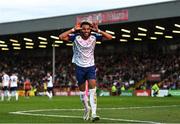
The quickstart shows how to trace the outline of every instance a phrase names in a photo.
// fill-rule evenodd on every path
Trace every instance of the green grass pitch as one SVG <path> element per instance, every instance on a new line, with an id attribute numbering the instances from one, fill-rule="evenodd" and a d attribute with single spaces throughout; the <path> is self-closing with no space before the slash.
<path id="1" fill-rule="evenodd" d="M 146 97 L 122 97 L 118 96 L 114 97 L 110 96 L 111 97 L 98 97 L 98 108 L 97 112 L 101 119 L 96 123 L 180 123 L 180 97 L 166 97 L 162 98 Z M 0 102 L 0 123 L 91 123 L 91 121 L 84 121 L 82 118 L 83 111 L 82 105 L 80 101 L 78 96 L 57 96 L 50 100 L 45 96 L 38 96 L 34 97 L 30 97 L 29 99 L 22 97 L 20 97 L 19 101 L 12 100 L 10 101 L 6 101 Z"/>

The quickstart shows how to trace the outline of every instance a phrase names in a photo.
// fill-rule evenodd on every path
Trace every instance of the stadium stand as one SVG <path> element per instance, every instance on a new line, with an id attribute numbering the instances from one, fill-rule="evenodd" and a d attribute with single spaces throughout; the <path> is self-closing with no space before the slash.
<path id="1" fill-rule="evenodd" d="M 137 53 L 139 52 L 132 51 L 128 53 L 119 53 L 117 54 L 108 52 L 104 53 L 97 53 L 96 58 L 97 72 L 98 88 L 103 89 L 109 90 L 114 82 L 121 86 L 124 85 L 126 89 L 142 89 L 143 85 L 146 89 L 150 89 L 151 85 L 146 79 L 148 74 L 160 74 L 162 79 L 158 81 L 161 85 L 162 89 L 180 89 L 180 64 L 179 66 L 180 60 L 180 52 L 179 47 L 177 50 L 165 53 L 157 52 L 149 52 L 147 53 L 143 52 Z M 52 70 L 52 64 L 51 57 L 45 56 L 38 57 L 32 54 L 32 56 L 27 56 L 11 55 L 7 55 L 2 55 L 0 59 L 0 71 L 6 70 L 8 73 L 15 72 L 17 73 L 20 81 L 19 89 L 21 89 L 23 85 L 24 80 L 28 77 L 31 81 L 33 87 L 37 87 L 38 90 L 43 91 L 43 78 L 48 71 Z M 69 54 L 59 53 L 56 58 L 56 71 L 55 82 L 54 86 L 58 88 L 63 91 L 69 89 L 73 90 L 77 90 L 76 80 L 74 74 L 74 67 L 71 63 L 71 53 L 69 50 Z M 137 85 L 139 81 L 141 84 Z"/>

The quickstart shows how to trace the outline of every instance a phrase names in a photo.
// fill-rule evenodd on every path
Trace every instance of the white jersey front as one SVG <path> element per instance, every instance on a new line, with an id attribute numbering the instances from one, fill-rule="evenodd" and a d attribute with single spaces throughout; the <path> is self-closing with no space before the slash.
<path id="1" fill-rule="evenodd" d="M 5 88 L 5 86 L 9 87 L 9 83 L 10 79 L 8 75 L 6 74 L 4 74 L 2 78 L 2 83 Z"/>
<path id="2" fill-rule="evenodd" d="M 10 75 L 10 87 L 17 87 L 18 77 L 16 75 L 12 75 L 11 77 Z"/>
<path id="3" fill-rule="evenodd" d="M 53 85 L 52 76 L 50 76 L 46 79 L 48 80 L 47 85 L 47 87 L 53 87 Z"/>
<path id="4" fill-rule="evenodd" d="M 73 42 L 73 54 L 72 63 L 74 63 L 79 66 L 84 67 L 88 67 L 93 66 L 95 65 L 94 58 L 94 51 L 96 43 L 97 40 L 102 38 L 102 36 L 98 34 L 89 35 L 91 36 L 86 40 L 83 39 L 80 35 L 76 34 L 71 34 L 70 36 L 70 40 L 74 41 Z"/>

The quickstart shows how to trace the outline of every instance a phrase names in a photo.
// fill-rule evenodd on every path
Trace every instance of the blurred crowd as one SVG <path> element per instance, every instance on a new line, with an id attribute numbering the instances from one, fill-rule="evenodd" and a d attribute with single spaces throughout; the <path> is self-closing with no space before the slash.
<path id="1" fill-rule="evenodd" d="M 98 79 L 98 81 L 102 84 L 99 84 L 103 87 L 107 87 L 112 86 L 113 83 L 116 83 L 118 88 L 118 85 L 125 85 L 125 88 L 128 89 L 131 87 L 135 86 L 134 84 L 141 81 L 141 80 L 145 80 L 148 74 L 160 74 L 161 76 L 161 80 L 159 80 L 159 83 L 161 83 L 161 88 L 165 89 L 169 89 L 171 88 L 175 89 L 180 88 L 180 55 L 178 50 L 176 53 L 172 54 L 148 54 L 144 53 L 140 54 L 133 54 L 123 55 L 125 54 L 119 55 L 119 54 L 107 56 L 108 57 L 97 57 Z M 144 84 L 145 88 L 150 88 L 151 86 L 154 82 L 153 82 L 146 80 Z M 142 85 L 140 87 L 136 87 L 141 89 Z"/>
<path id="2" fill-rule="evenodd" d="M 97 74 L 97 79 L 98 87 L 102 89 L 107 89 L 111 88 L 114 83 L 118 86 L 117 87 L 125 86 L 125 90 L 136 86 L 135 84 L 140 81 L 146 79 L 147 75 L 153 73 L 159 73 L 161 76 L 161 80 L 158 82 L 161 82 L 161 88 L 166 89 L 180 89 L 180 54 L 179 49 L 173 53 L 164 54 L 160 53 L 131 53 L 125 54 L 127 53 L 99 54 L 95 55 L 95 59 L 97 70 L 96 68 Z M 28 78 L 31 82 L 32 86 L 37 87 L 41 87 L 43 84 L 43 78 L 49 70 L 52 72 L 52 57 L 32 57 L 18 56 L 12 55 L 14 56 L 1 56 L 0 61 L 0 72 L 5 71 L 10 75 L 13 71 L 18 75 L 19 79 L 19 87 Z M 71 62 L 72 54 L 67 55 L 58 53 L 56 57 L 55 66 L 55 78 L 54 87 L 65 88 L 69 87 L 73 89 L 77 87 L 77 84 L 74 72 L 74 66 Z M 146 81 L 143 85 L 147 88 L 150 87 Z M 141 88 L 142 86 L 136 88 Z"/>

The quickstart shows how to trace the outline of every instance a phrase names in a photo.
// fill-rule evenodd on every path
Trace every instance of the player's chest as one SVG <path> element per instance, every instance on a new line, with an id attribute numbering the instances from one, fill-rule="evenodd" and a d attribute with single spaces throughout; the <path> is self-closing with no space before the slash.
<path id="1" fill-rule="evenodd" d="M 92 47 L 94 45 L 95 41 L 95 39 L 91 37 L 85 40 L 80 37 L 76 39 L 76 43 L 78 46 L 85 47 Z"/>

